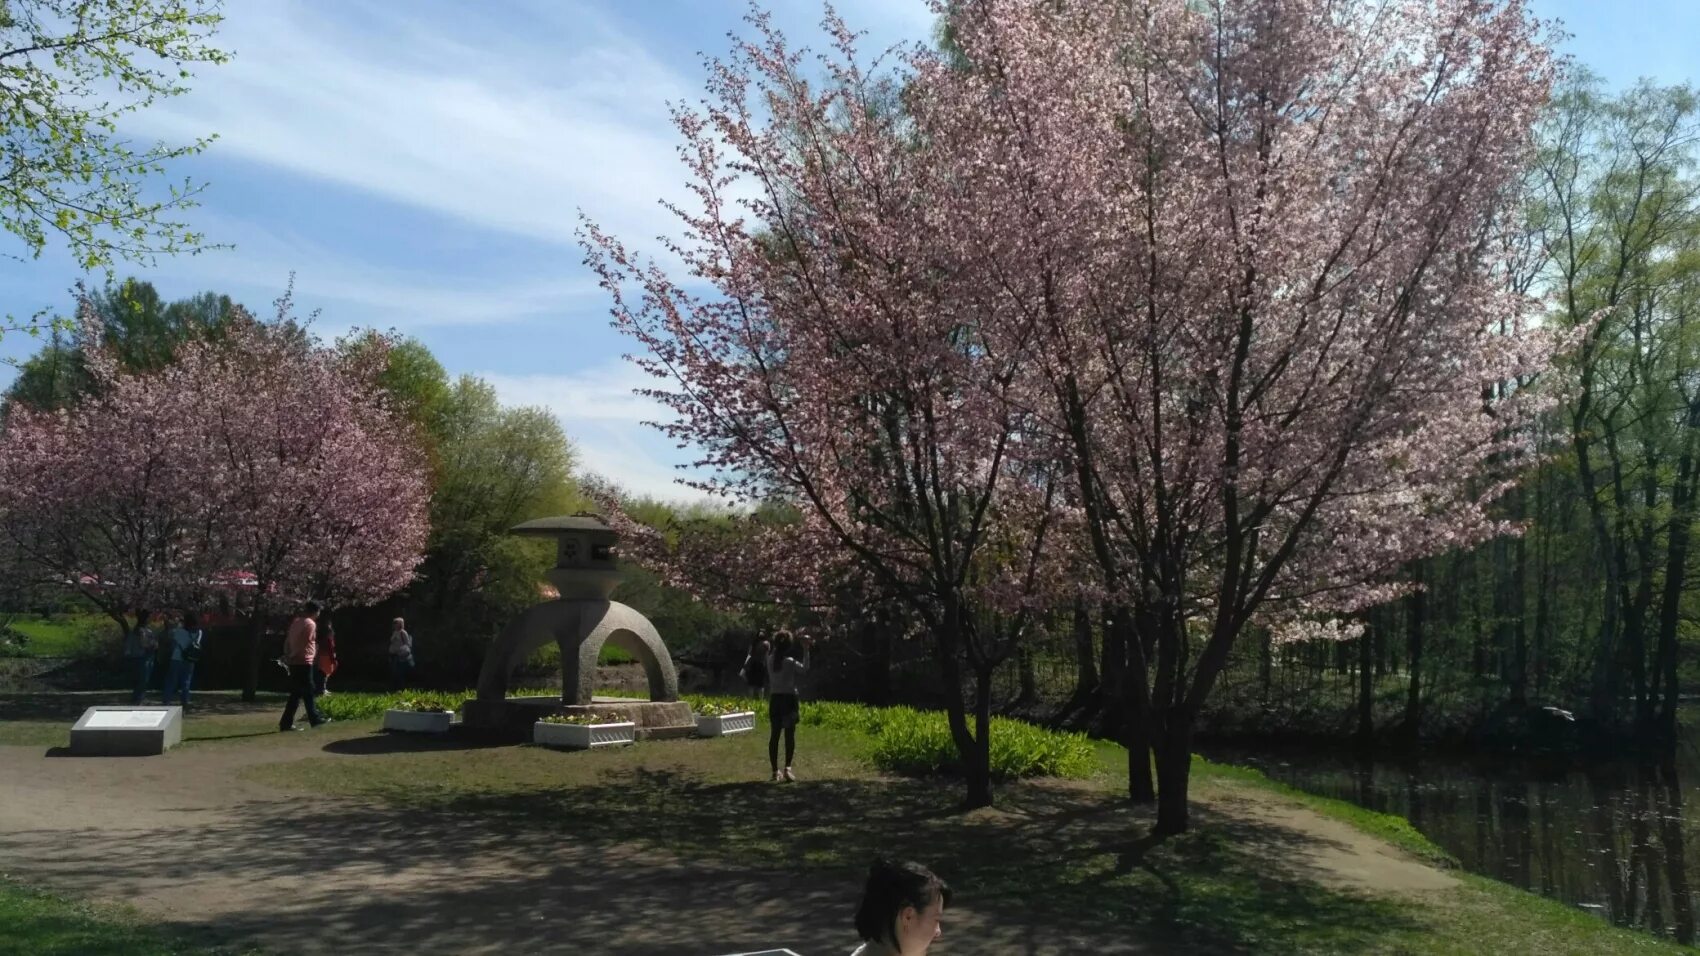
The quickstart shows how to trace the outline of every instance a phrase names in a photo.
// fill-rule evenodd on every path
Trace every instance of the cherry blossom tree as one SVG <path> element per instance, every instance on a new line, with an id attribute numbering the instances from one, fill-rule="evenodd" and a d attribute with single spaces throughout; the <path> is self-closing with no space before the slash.
<path id="1" fill-rule="evenodd" d="M 950 29 L 960 57 L 922 62 L 912 93 L 918 123 L 952 160 L 965 241 L 980 249 L 980 280 L 1004 290 L 1041 326 L 1038 369 L 1053 432 L 1066 438 L 1084 519 L 1128 668 L 1131 778 L 1145 775 L 1145 741 L 1155 746 L 1159 831 L 1184 831 L 1192 726 L 1239 633 L 1255 622 L 1300 629 L 1323 612 L 1349 612 L 1398 594 L 1400 564 L 1509 531 L 1486 507 L 1508 489 L 1536 403 L 1525 393 L 1491 389 L 1541 369 L 1561 342 L 1530 323 L 1535 303 L 1506 289 L 1500 238 L 1554 69 L 1539 32 L 1521 0 L 1440 0 L 1395 4 L 1283 0 L 1048 5 L 1008 0 L 966 0 L 954 6 Z"/>
<path id="2" fill-rule="evenodd" d="M 292 336 L 268 334 L 271 327 L 250 322 L 235 329 L 221 342 L 191 343 L 180 352 L 171 372 L 187 379 L 186 396 L 201 427 L 200 459 L 225 510 L 240 516 L 223 528 L 222 541 L 256 579 L 247 697 L 256 691 L 265 619 L 311 596 L 340 603 L 373 603 L 411 582 L 428 538 L 429 472 L 414 426 L 390 409 L 377 379 L 384 367 L 384 349 L 374 340 L 358 351 L 320 348 Z M 277 327 L 289 327 L 290 296 L 277 302 Z"/>
<path id="3" fill-rule="evenodd" d="M 223 554 L 211 531 L 224 522 L 223 501 L 208 493 L 195 454 L 199 433 L 172 375 L 114 376 L 109 361 L 90 364 L 103 379 L 99 393 L 68 410 L 38 410 L 18 402 L 11 406 L 0 441 L 0 534 L 21 559 L 13 570 L 80 592 L 127 631 L 133 625 L 130 616 L 142 609 L 178 604 L 216 570 Z"/>
<path id="4" fill-rule="evenodd" d="M 891 598 L 905 603 L 936 645 L 952 734 L 965 766 L 967 805 L 990 804 L 989 744 L 992 672 L 1027 630 L 1051 577 L 1046 572 L 1061 477 L 1018 393 L 1023 350 L 1019 320 L 988 325 L 979 311 L 996 303 L 960 296 L 945 282 L 959 248 L 925 212 L 945 188 L 906 134 L 902 112 L 888 108 L 895 89 L 856 66 L 851 33 L 832 18 L 837 50 L 820 85 L 803 78 L 799 54 L 758 14 L 751 18 L 762 42 L 741 43 L 729 60 L 712 64 L 711 104 L 675 113 L 701 211 L 676 209 L 690 236 L 671 250 L 713 288 L 706 296 L 686 287 L 593 225 L 586 226 L 588 259 L 613 297 L 616 324 L 647 346 L 639 365 L 674 385 L 651 393 L 678 414 L 668 433 L 703 450 L 713 476 L 697 486 L 747 504 L 776 498 L 797 507 L 799 519 L 763 553 L 786 560 L 762 577 L 816 582 L 848 556 Z M 756 193 L 740 201 L 728 189 L 736 176 Z"/>
<path id="5" fill-rule="evenodd" d="M 254 692 L 266 615 L 311 595 L 349 602 L 375 602 L 408 583 L 420 559 L 426 535 L 429 486 L 417 439 L 410 426 L 387 408 L 376 382 L 382 351 L 367 349 L 356 358 L 311 344 L 290 323 L 262 324 L 243 314 L 217 339 L 183 344 L 172 362 L 154 373 L 121 372 L 92 333 L 85 359 L 98 384 L 91 397 L 60 413 L 14 406 L 0 442 L 0 531 L 37 563 L 86 593 L 118 620 L 137 606 L 181 605 L 203 597 L 215 573 L 237 567 L 254 574 L 254 629 L 248 695 Z M 288 296 L 279 301 L 279 318 L 288 317 Z"/>

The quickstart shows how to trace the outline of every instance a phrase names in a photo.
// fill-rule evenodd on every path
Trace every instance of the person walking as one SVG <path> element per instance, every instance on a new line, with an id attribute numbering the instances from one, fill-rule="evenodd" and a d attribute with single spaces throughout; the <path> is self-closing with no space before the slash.
<path id="1" fill-rule="evenodd" d="M 773 781 L 791 781 L 795 779 L 792 768 L 795 750 L 795 733 L 800 714 L 799 690 L 801 678 L 808 672 L 810 639 L 806 637 L 797 640 L 788 630 L 780 630 L 774 636 L 767 662 L 769 697 L 770 737 L 768 748 Z M 782 770 L 778 755 L 779 741 L 783 733 L 785 747 L 785 758 Z"/>
<path id="2" fill-rule="evenodd" d="M 316 638 L 316 654 L 313 672 L 315 694 L 320 697 L 329 695 L 328 680 L 338 666 L 334 626 L 328 611 L 322 614 L 321 625 Z"/>
<path id="3" fill-rule="evenodd" d="M 940 925 L 943 913 L 952 896 L 949 886 L 926 867 L 912 862 L 898 863 L 881 859 L 872 864 L 855 918 L 856 931 L 863 942 L 850 956 L 923 956 L 942 933 Z"/>
<path id="4" fill-rule="evenodd" d="M 195 612 L 185 612 L 178 624 L 168 632 L 166 640 L 169 660 L 166 678 L 162 686 L 161 703 L 169 704 L 174 695 L 179 697 L 181 705 L 186 711 L 190 703 L 190 694 L 194 670 L 202 654 L 204 636 Z"/>
<path id="5" fill-rule="evenodd" d="M 759 699 L 766 695 L 769 677 L 766 660 L 770 649 L 769 642 L 759 637 L 752 639 L 747 656 L 739 672 L 750 688 L 753 696 Z"/>
<path id="6" fill-rule="evenodd" d="M 329 721 L 320 716 L 316 706 L 312 673 L 316 656 L 317 617 L 320 609 L 316 602 L 308 601 L 292 621 L 286 634 L 284 660 L 289 673 L 290 695 L 280 722 L 280 732 L 300 729 L 294 723 L 298 705 L 304 703 L 308 723 L 315 727 Z"/>
<path id="7" fill-rule="evenodd" d="M 392 630 L 389 640 L 388 651 L 393 689 L 399 690 L 404 688 L 410 673 L 414 666 L 413 640 L 405 628 L 404 618 L 398 617 L 392 621 Z"/>
<path id="8" fill-rule="evenodd" d="M 134 679 L 131 705 L 138 705 L 142 703 L 151 682 L 157 656 L 158 637 L 150 627 L 151 611 L 141 608 L 137 613 L 137 625 L 125 636 L 124 655 L 130 665 Z"/>

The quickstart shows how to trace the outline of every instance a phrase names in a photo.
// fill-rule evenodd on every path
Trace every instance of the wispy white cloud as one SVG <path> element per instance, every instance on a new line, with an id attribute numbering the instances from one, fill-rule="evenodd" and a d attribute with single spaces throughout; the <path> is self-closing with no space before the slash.
<path id="1" fill-rule="evenodd" d="M 265 299 L 246 303 L 252 308 L 263 308 L 294 277 L 298 301 L 305 305 L 325 307 L 325 319 L 332 325 L 391 325 L 409 331 L 441 326 L 487 325 L 561 314 L 570 309 L 601 308 L 601 291 L 595 279 L 581 270 L 561 265 L 550 271 L 488 269 L 454 272 L 407 265 L 390 265 L 356 259 L 321 241 L 290 230 L 265 230 L 245 221 L 206 216 L 205 230 L 232 244 L 231 248 L 163 261 L 150 275 L 159 283 L 186 291 L 204 287 L 235 294 L 258 289 Z"/>
<path id="2" fill-rule="evenodd" d="M 488 371 L 477 373 L 493 386 L 505 405 L 542 407 L 553 413 L 574 445 L 579 470 L 604 476 L 630 492 L 669 500 L 692 501 L 706 496 L 675 481 L 682 473 L 675 465 L 690 463 L 689 453 L 673 448 L 673 443 L 644 422 L 669 420 L 671 412 L 658 402 L 636 393 L 636 389 L 654 387 L 656 381 L 625 361 L 612 361 L 566 375 L 514 375 Z"/>
<path id="3" fill-rule="evenodd" d="M 459 6 L 428 19 L 409 4 L 317 4 L 281 0 L 246 0 L 230 10 L 222 40 L 237 53 L 231 64 L 203 71 L 192 95 L 162 103 L 137 117 L 142 132 L 178 141 L 217 130 L 217 155 L 234 156 L 339 183 L 496 230 L 557 243 L 571 243 L 579 207 L 626 235 L 647 237 L 672 229 L 671 216 L 655 204 L 659 197 L 680 197 L 682 179 L 665 104 L 691 95 L 699 84 L 682 82 L 672 69 L 583 3 L 542 5 L 546 18 L 529 24 L 507 15 L 498 20 Z"/>

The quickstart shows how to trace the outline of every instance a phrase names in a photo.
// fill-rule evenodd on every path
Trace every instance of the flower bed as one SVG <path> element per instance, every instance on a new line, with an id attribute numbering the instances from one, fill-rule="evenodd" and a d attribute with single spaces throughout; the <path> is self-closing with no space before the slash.
<path id="1" fill-rule="evenodd" d="M 537 721 L 533 726 L 533 742 L 541 745 L 580 749 L 635 743 L 635 722 L 622 720 L 616 715 L 575 714 L 571 715 L 556 715 Z"/>
<path id="2" fill-rule="evenodd" d="M 420 733 L 446 733 L 454 724 L 454 713 L 443 706 L 432 701 L 401 701 L 399 706 L 385 711 L 383 729 L 389 731 Z"/>
<path id="3" fill-rule="evenodd" d="M 756 713 L 752 710 L 740 709 L 735 706 L 705 702 L 696 706 L 696 732 L 699 737 L 717 737 L 754 731 Z"/>

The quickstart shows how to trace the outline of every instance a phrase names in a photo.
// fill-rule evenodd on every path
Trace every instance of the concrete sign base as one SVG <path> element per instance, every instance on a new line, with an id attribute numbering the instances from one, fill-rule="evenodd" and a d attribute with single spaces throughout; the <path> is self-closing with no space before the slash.
<path id="1" fill-rule="evenodd" d="M 70 731 L 70 750 L 73 754 L 93 756 L 140 756 L 161 754 L 182 741 L 182 708 L 178 706 L 97 706 L 88 708 Z"/>

